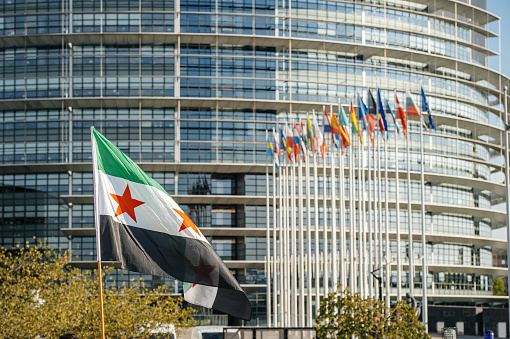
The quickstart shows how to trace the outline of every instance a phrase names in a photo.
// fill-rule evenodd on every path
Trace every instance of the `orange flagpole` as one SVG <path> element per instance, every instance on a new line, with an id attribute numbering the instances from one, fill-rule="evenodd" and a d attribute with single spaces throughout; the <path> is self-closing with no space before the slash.
<path id="1" fill-rule="evenodd" d="M 96 149 L 96 145 L 94 137 L 94 128 L 92 125 L 90 129 L 91 131 L 92 157 L 93 166 L 94 200 L 94 213 L 96 233 L 96 245 L 98 265 L 99 292 L 100 306 L 101 334 L 101 338 L 105 339 L 104 315 L 103 300 L 102 278 L 101 261 L 100 241 L 99 226 L 98 197 L 97 191 L 98 189 L 98 177 L 97 170 Z"/>
<path id="2" fill-rule="evenodd" d="M 100 309 L 101 329 L 101 339 L 105 339 L 105 334 L 104 317 L 103 298 L 102 279 L 101 260 L 98 260 L 98 269 L 99 289 Z"/>

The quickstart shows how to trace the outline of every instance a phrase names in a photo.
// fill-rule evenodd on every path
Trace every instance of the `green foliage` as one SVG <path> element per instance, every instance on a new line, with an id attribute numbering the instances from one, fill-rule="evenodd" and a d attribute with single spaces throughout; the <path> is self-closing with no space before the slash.
<path id="1" fill-rule="evenodd" d="M 505 296 L 506 294 L 504 283 L 502 279 L 501 279 L 498 278 L 493 280 L 493 295 L 500 296 Z"/>
<path id="2" fill-rule="evenodd" d="M 40 244 L 34 247 L 19 248 L 8 250 L 1 248 L 0 253 L 0 325 L 0 338 L 57 338 L 65 332 L 76 333 L 80 339 L 100 338 L 99 286 L 96 269 L 87 271 L 69 267 L 70 256 L 68 252 L 54 251 Z M 103 284 L 103 292 L 106 338 L 148 338 L 150 331 L 164 324 L 173 324 L 177 331 L 195 325 L 191 315 L 195 310 L 182 307 L 182 297 L 174 298 L 165 286 L 149 292 L 145 287 L 142 280 L 127 285 Z M 110 272 L 106 270 L 105 277 Z"/>
<path id="3" fill-rule="evenodd" d="M 399 302 L 394 308 L 388 309 L 385 305 L 383 301 L 369 298 L 363 300 L 358 293 L 353 294 L 347 289 L 343 289 L 339 285 L 337 291 L 330 293 L 327 298 L 322 300 L 317 318 L 317 338 L 350 338 L 353 336 L 360 338 L 410 338 L 423 339 L 431 337 L 425 331 L 424 327 L 419 321 L 415 314 L 415 310 L 410 307 L 403 301 Z"/>

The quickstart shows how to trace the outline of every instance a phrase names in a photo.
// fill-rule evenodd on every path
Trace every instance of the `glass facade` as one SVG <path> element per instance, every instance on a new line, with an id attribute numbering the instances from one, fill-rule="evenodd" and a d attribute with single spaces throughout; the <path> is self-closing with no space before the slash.
<path id="1" fill-rule="evenodd" d="M 510 80 L 488 66 L 498 53 L 490 48 L 500 33 L 492 29 L 498 18 L 485 10 L 485 1 L 462 1 L 436 0 L 436 8 L 425 1 L 377 0 L 328 1 L 324 0 L 168 0 L 58 0 L 16 0 L 0 2 L 0 175 L 0 244 L 6 247 L 42 239 L 54 247 L 73 250 L 78 267 L 95 260 L 93 221 L 90 126 L 95 126 L 166 189 L 204 233 L 247 290 L 255 308 L 250 325 L 267 325 L 265 259 L 267 254 L 265 232 L 267 217 L 272 224 L 273 206 L 266 208 L 266 130 L 304 118 L 313 109 L 320 112 L 323 104 L 348 102 L 368 88 L 380 87 L 382 95 L 392 99 L 394 88 L 400 96 L 409 88 L 417 100 L 420 83 L 424 85 L 438 129 L 424 133 L 426 226 L 430 270 L 428 280 L 430 303 L 444 295 L 457 296 L 455 304 L 488 304 L 494 278 L 507 274 L 492 266 L 492 255 L 500 254 L 505 246 L 490 239 L 494 228 L 503 227 L 502 214 L 492 206 L 503 202 L 503 88 Z M 420 202 L 420 148 L 418 124 L 409 124 L 412 180 L 410 193 L 404 179 L 399 182 L 400 201 Z M 407 171 L 405 143 L 395 144 L 392 130 L 388 141 L 388 171 Z M 146 276 L 149 286 L 168 283 L 180 292 L 180 285 L 169 280 Z M 390 245 L 392 259 L 399 250 L 406 258 L 408 243 L 402 241 L 400 250 L 393 239 Z M 394 202 L 396 186 L 393 174 L 383 188 Z M 408 231 L 407 210 L 400 210 L 401 233 Z M 420 213 L 412 213 L 413 232 L 420 233 Z M 312 210 L 310 223 L 315 224 L 315 213 L 319 214 L 319 228 L 324 226 L 324 212 Z M 389 213 L 391 234 L 396 234 L 396 211 Z M 116 278 L 127 281 L 136 274 L 118 270 Z M 348 185 L 343 193 L 335 182 L 336 195 L 349 196 Z M 392 294 L 398 285 L 396 272 L 392 272 Z M 416 258 L 422 252 L 419 240 L 413 246 Z M 310 187 L 323 195 L 324 184 L 314 185 Z M 421 273 L 416 273 L 415 285 L 421 289 Z M 402 286 L 409 286 L 408 277 L 404 271 Z M 331 196 L 331 179 L 325 193 Z M 450 266 L 462 268 L 451 274 Z M 349 157 L 344 157 L 345 166 L 349 169 Z M 323 252 L 324 241 L 316 243 Z"/>

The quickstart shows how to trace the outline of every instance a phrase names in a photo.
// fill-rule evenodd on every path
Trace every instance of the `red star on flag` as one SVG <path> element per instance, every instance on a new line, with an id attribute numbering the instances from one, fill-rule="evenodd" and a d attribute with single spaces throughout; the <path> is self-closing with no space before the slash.
<path id="1" fill-rule="evenodd" d="M 201 237 L 202 237 L 201 233 L 193 222 L 186 214 L 181 211 L 177 209 L 174 209 L 178 215 L 182 218 L 183 218 L 183 221 L 179 230 L 179 232 L 180 232 L 190 227 Z"/>
<path id="2" fill-rule="evenodd" d="M 201 255 L 200 257 L 198 266 L 194 266 L 196 270 L 197 275 L 196 276 L 196 281 L 201 281 L 206 282 L 209 286 L 214 286 L 214 282 L 213 282 L 211 277 L 210 274 L 216 267 L 215 265 L 204 265 L 202 262 Z M 194 283 L 192 287 L 194 287 L 198 284 Z"/>
<path id="3" fill-rule="evenodd" d="M 115 217 L 116 217 L 126 212 L 135 222 L 137 222 L 135 213 L 134 209 L 139 206 L 146 203 L 132 198 L 129 186 L 128 184 L 122 196 L 117 195 L 110 193 L 112 197 L 119 205 L 116 211 Z"/>

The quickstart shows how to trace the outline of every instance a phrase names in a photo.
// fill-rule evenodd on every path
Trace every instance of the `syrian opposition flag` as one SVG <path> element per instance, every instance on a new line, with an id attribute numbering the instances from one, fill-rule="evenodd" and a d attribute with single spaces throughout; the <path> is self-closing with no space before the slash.
<path id="1" fill-rule="evenodd" d="M 180 280 L 185 284 L 185 298 L 188 302 L 217 310 L 248 321 L 251 317 L 251 308 L 249 300 L 229 270 L 193 222 L 162 187 L 145 173 L 128 157 L 96 130 L 92 127 L 94 190 L 94 207 L 97 238 L 98 260 L 121 262 L 122 269 Z"/>

